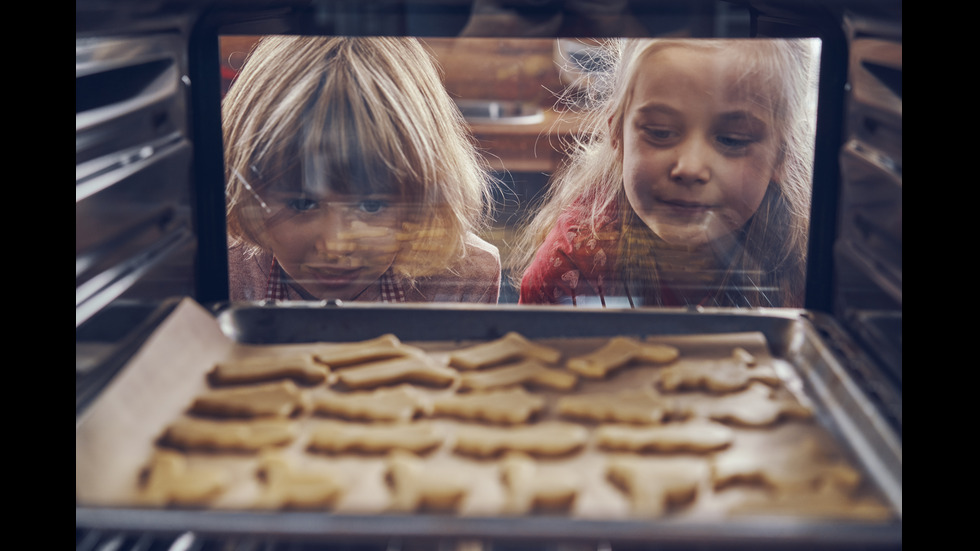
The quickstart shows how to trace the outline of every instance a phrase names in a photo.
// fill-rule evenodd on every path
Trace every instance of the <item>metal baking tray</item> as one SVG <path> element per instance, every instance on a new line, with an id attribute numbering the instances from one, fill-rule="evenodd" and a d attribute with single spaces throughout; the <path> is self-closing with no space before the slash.
<path id="1" fill-rule="evenodd" d="M 819 407 L 818 421 L 840 441 L 875 485 L 894 513 L 892 521 L 876 522 L 804 519 L 793 517 L 749 517 L 710 523 L 668 518 L 655 520 L 588 520 L 547 516 L 475 518 L 435 514 L 391 515 L 351 515 L 316 512 L 198 511 L 76 505 L 76 526 L 124 531 L 234 535 L 322 541 L 454 540 L 483 539 L 522 542 L 600 542 L 706 548 L 806 546 L 826 548 L 900 548 L 902 540 L 902 463 L 900 415 L 898 425 L 853 377 L 851 363 L 864 361 L 831 317 L 803 310 L 662 309 L 653 311 L 517 306 L 340 304 L 341 303 L 220 303 L 209 307 L 222 333 L 238 344 L 281 344 L 364 340 L 390 331 L 404 341 L 449 340 L 490 340 L 514 330 L 530 338 L 542 338 L 705 334 L 756 331 L 766 336 L 772 356 L 793 365 L 804 382 L 805 393 Z"/>

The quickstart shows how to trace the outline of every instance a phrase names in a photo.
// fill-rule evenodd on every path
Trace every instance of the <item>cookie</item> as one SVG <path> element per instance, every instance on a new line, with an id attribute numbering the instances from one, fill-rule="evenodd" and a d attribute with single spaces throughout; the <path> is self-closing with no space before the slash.
<path id="1" fill-rule="evenodd" d="M 213 420 L 194 418 L 181 418 L 167 427 L 159 440 L 160 444 L 188 451 L 194 450 L 236 452 L 254 452 L 271 447 L 289 444 L 297 437 L 298 432 L 294 422 L 283 419 L 259 419 L 247 421 L 233 420 Z"/>
<path id="2" fill-rule="evenodd" d="M 571 390 L 578 384 L 578 376 L 563 369 L 550 367 L 534 359 L 525 359 L 515 363 L 497 367 L 486 368 L 479 371 L 465 372 L 461 374 L 459 390 L 489 390 L 522 385 L 527 387 L 542 388 L 557 390 Z"/>
<path id="3" fill-rule="evenodd" d="M 525 423 L 545 408 L 545 398 L 529 393 L 522 388 L 518 387 L 512 389 L 449 395 L 435 399 L 433 403 L 433 411 L 437 414 L 450 416 L 466 420 L 479 421 L 500 424 L 514 424 Z"/>
<path id="4" fill-rule="evenodd" d="M 369 421 L 409 421 L 419 416 L 428 416 L 432 414 L 432 405 L 428 399 L 409 385 L 401 385 L 394 387 L 344 393 L 326 390 L 312 395 L 312 409 L 315 414 L 338 417 L 350 420 Z"/>
<path id="5" fill-rule="evenodd" d="M 445 436 L 433 425 L 425 422 L 372 424 L 350 423 L 331 421 L 323 421 L 318 423 L 312 433 L 308 449 L 316 452 L 339 453 L 353 452 L 373 454 L 384 453 L 394 450 L 405 450 L 417 453 L 424 453 L 432 450 L 442 444 Z"/>
<path id="6" fill-rule="evenodd" d="M 828 487 L 846 493 L 852 493 L 862 481 L 862 474 L 845 461 L 829 454 L 813 439 L 807 439 L 802 444 L 761 453 L 757 449 L 736 447 L 714 457 L 712 465 L 712 479 L 715 489 L 721 489 L 736 484 L 760 485 L 781 493 L 809 493 Z"/>
<path id="7" fill-rule="evenodd" d="M 663 370 L 657 383 L 660 389 L 669 392 L 692 390 L 699 390 L 716 393 L 724 393 L 742 390 L 754 382 L 761 382 L 774 387 L 781 385 L 781 380 L 772 365 L 752 365 L 731 359 L 723 360 L 707 360 L 700 362 L 688 362 L 668 367 Z"/>
<path id="8" fill-rule="evenodd" d="M 298 469 L 281 456 L 276 454 L 267 454 L 260 459 L 256 474 L 262 482 L 262 492 L 257 503 L 258 508 L 320 508 L 333 506 L 345 490 L 337 475 L 326 470 Z"/>
<path id="9" fill-rule="evenodd" d="M 196 398 L 188 409 L 191 414 L 228 418 L 287 417 L 300 413 L 306 408 L 306 396 L 291 379 L 278 382 L 213 390 Z"/>
<path id="10" fill-rule="evenodd" d="M 606 425 L 599 427 L 596 431 L 596 442 L 601 449 L 615 451 L 677 453 L 682 452 L 697 453 L 705 453 L 725 448 L 731 445 L 734 440 L 734 432 L 729 428 L 719 423 L 705 420 L 694 420 L 654 426 Z"/>
<path id="11" fill-rule="evenodd" d="M 500 464 L 501 479 L 506 491 L 506 497 L 501 513 L 511 515 L 522 515 L 540 510 L 555 511 L 568 511 L 574 503 L 580 491 L 580 478 L 578 473 L 567 469 L 545 468 L 540 462 L 521 452 L 509 452 L 502 460 Z"/>
<path id="12" fill-rule="evenodd" d="M 546 364 L 555 364 L 561 359 L 561 352 L 554 348 L 535 343 L 515 332 L 509 332 L 502 337 L 493 341 L 479 344 L 454 351 L 450 354 L 449 365 L 463 369 L 478 369 L 500 364 L 511 360 L 524 359 L 534 359 Z"/>
<path id="13" fill-rule="evenodd" d="M 417 349 L 402 344 L 394 334 L 385 334 L 375 338 L 358 342 L 336 343 L 320 343 L 312 355 L 316 361 L 331 367 L 341 367 L 366 362 L 403 356 Z"/>
<path id="14" fill-rule="evenodd" d="M 456 370 L 436 364 L 427 355 L 414 353 L 401 357 L 379 361 L 346 368 L 338 372 L 338 381 L 349 389 L 372 389 L 382 386 L 407 383 L 439 387 L 446 387 L 451 385 L 460 377 Z"/>
<path id="15" fill-rule="evenodd" d="M 669 345 L 645 343 L 631 337 L 613 337 L 607 343 L 590 353 L 569 359 L 566 364 L 569 369 L 585 377 L 596 379 L 605 378 L 611 371 L 633 362 L 640 362 L 658 364 L 670 363 L 678 358 L 680 353 L 678 349 Z"/>
<path id="16" fill-rule="evenodd" d="M 139 502 L 144 505 L 162 507 L 170 505 L 189 506 L 205 506 L 227 489 L 229 480 L 226 473 L 218 469 L 208 468 L 192 468 L 188 466 L 186 458 L 178 453 L 159 449 L 151 458 L 140 474 Z"/>
<path id="17" fill-rule="evenodd" d="M 811 420 L 814 414 L 812 408 L 800 402 L 792 396 L 777 396 L 776 391 L 763 384 L 754 384 L 740 392 L 716 397 L 712 400 L 699 403 L 695 408 L 699 415 L 732 425 L 756 427 L 769 426 L 784 420 Z"/>
<path id="18" fill-rule="evenodd" d="M 510 451 L 519 451 L 535 456 L 557 456 L 569 454 L 577 451 L 584 447 L 588 438 L 588 432 L 584 427 L 572 423 L 554 422 L 545 422 L 535 425 L 503 428 L 476 426 L 470 426 L 457 431 L 454 449 L 457 453 L 484 458 L 491 457 Z"/>
<path id="19" fill-rule="evenodd" d="M 641 388 L 614 392 L 562 396 L 557 401 L 555 407 L 558 414 L 566 418 L 583 421 L 646 424 L 658 424 L 669 418 L 686 416 L 673 401 L 658 394 L 653 389 Z"/>
<path id="20" fill-rule="evenodd" d="M 398 449 L 388 455 L 386 469 L 386 478 L 391 489 L 391 501 L 388 509 L 394 512 L 440 511 L 451 512 L 457 510 L 469 491 L 470 485 L 468 478 L 463 472 L 450 469 L 428 467 L 418 456 Z"/>
<path id="21" fill-rule="evenodd" d="M 288 379 L 304 385 L 315 385 L 327 381 L 329 374 L 329 370 L 325 365 L 317 363 L 310 354 L 286 357 L 251 357 L 226 361 L 217 363 L 208 374 L 208 381 L 215 386 L 249 384 Z"/>
<path id="22" fill-rule="evenodd" d="M 632 514 L 640 517 L 651 518 L 661 517 L 681 506 L 688 504 L 695 500 L 702 482 L 709 476 L 709 468 L 706 461 L 694 458 L 660 458 L 652 459 L 614 456 L 609 459 L 606 470 L 607 478 L 628 496 Z"/>

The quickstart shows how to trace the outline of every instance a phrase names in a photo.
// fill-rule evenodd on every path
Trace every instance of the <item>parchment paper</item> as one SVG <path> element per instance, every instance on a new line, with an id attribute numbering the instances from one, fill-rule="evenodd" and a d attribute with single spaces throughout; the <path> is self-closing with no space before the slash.
<path id="1" fill-rule="evenodd" d="M 237 344 L 222 333 L 214 317 L 194 301 L 186 298 L 76 424 L 76 503 L 86 505 L 139 506 L 139 474 L 155 448 L 157 439 L 166 426 L 183 415 L 194 398 L 207 391 L 206 373 L 217 361 L 256 354 L 271 355 L 310 351 L 316 344 L 261 346 Z M 389 494 L 384 475 L 384 458 L 379 456 L 318 454 L 306 450 L 311 430 L 321 419 L 307 413 L 298 418 L 302 436 L 281 451 L 300 468 L 322 468 L 338 475 L 345 485 L 345 492 L 332 511 L 336 513 L 382 513 L 389 504 Z M 612 453 L 601 450 L 591 440 L 584 450 L 569 457 L 541 460 L 541 468 L 563 471 L 580 482 L 581 489 L 569 516 L 602 519 L 629 517 L 630 497 L 605 477 L 605 466 Z M 771 363 L 785 382 L 780 391 L 805 402 L 809 400 L 793 365 L 771 356 L 764 335 L 751 332 L 716 335 L 684 335 L 647 339 L 676 346 L 681 350 L 681 362 L 719 362 L 731 357 L 734 346 L 745 348 L 762 363 Z M 505 496 L 497 461 L 461 457 L 453 452 L 451 436 L 439 449 L 424 457 L 429 467 L 441 469 L 462 469 L 474 483 L 457 515 L 498 516 Z M 730 450 L 752 449 L 775 457 L 814 438 L 834 454 L 840 450 L 817 421 L 800 421 L 763 428 L 736 428 L 736 441 Z M 232 486 L 211 505 L 217 509 L 252 509 L 263 489 L 255 473 L 257 455 L 189 453 L 193 465 L 220 467 L 232 476 Z M 705 480 L 694 503 L 679 508 L 671 514 L 697 518 L 723 517 L 744 500 L 767 495 L 768 490 L 751 484 L 717 491 Z M 644 365 L 626 367 L 604 381 L 581 380 L 576 392 L 581 394 L 611 392 L 653 385 L 664 367 Z M 606 338 L 566 340 L 546 339 L 537 342 L 560 347 L 567 358 L 586 353 L 606 343 Z M 424 348 L 436 359 L 447 362 L 449 350 L 474 343 L 435 341 L 405 343 Z M 561 392 L 534 390 L 548 399 L 548 407 L 538 421 L 558 419 L 551 409 Z M 451 433 L 464 427 L 465 423 L 449 419 L 434 419 Z M 683 395 L 692 404 L 712 398 L 708 394 L 694 392 Z M 690 456 L 693 461 L 709 462 L 713 454 Z M 435 396 L 456 389 L 423 389 Z"/>

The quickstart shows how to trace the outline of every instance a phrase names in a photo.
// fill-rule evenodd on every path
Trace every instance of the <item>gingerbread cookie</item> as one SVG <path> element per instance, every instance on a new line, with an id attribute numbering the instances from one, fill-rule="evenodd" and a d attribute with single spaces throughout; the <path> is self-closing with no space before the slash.
<path id="1" fill-rule="evenodd" d="M 456 511 L 469 491 L 470 486 L 468 478 L 464 473 L 450 469 L 428 467 L 422 460 L 413 454 L 402 450 L 391 452 L 387 459 L 386 477 L 391 489 L 391 500 L 389 509 L 394 512 L 438 511 L 451 512 Z"/>
<path id="2" fill-rule="evenodd" d="M 658 424 L 669 418 L 678 418 L 686 415 L 674 402 L 647 388 L 640 388 L 608 393 L 585 394 L 564 396 L 557 400 L 556 409 L 559 415 L 567 418 L 585 421 L 645 424 Z"/>
<path id="3" fill-rule="evenodd" d="M 550 367 L 534 359 L 525 359 L 515 363 L 497 367 L 486 368 L 479 371 L 461 373 L 460 390 L 489 390 L 520 385 L 558 390 L 572 390 L 578 382 L 578 376 L 563 369 Z"/>
<path id="4" fill-rule="evenodd" d="M 758 449 L 737 447 L 715 456 L 712 467 L 712 479 L 716 490 L 735 484 L 763 485 L 780 493 L 808 493 L 827 487 L 846 493 L 854 491 L 862 481 L 862 475 L 845 461 L 829 454 L 814 439 L 807 439 L 801 444 L 760 453 Z"/>
<path id="5" fill-rule="evenodd" d="M 188 506 L 205 506 L 227 489 L 229 480 L 225 472 L 217 469 L 203 468 L 190 468 L 185 457 L 175 452 L 159 450 L 152 457 L 140 476 L 140 489 L 139 500 L 141 504 L 159 507 L 171 505 Z"/>
<path id="6" fill-rule="evenodd" d="M 316 361 L 331 367 L 342 367 L 370 361 L 374 361 L 403 356 L 411 352 L 418 351 L 414 347 L 404 346 L 394 334 L 386 334 L 372 339 L 349 343 L 321 343 L 312 355 Z"/>
<path id="7" fill-rule="evenodd" d="M 490 457 L 509 451 L 519 451 L 535 456 L 556 456 L 568 454 L 579 450 L 587 443 L 588 431 L 582 426 L 570 423 L 554 422 L 544 422 L 536 425 L 505 428 L 471 426 L 458 430 L 456 435 L 455 452 L 478 457 Z"/>
<path id="8" fill-rule="evenodd" d="M 279 454 L 267 454 L 261 458 L 256 472 L 263 485 L 262 493 L 256 505 L 261 508 L 315 508 L 331 507 L 342 494 L 344 489 L 337 475 L 322 469 L 318 470 L 309 469 L 299 470 Z"/>
<path id="9" fill-rule="evenodd" d="M 313 395 L 313 410 L 316 414 L 340 417 L 344 419 L 366 421 L 409 421 L 418 416 L 427 416 L 432 414 L 432 405 L 429 400 L 410 385 L 401 385 L 391 388 L 382 388 L 370 391 L 358 391 L 346 393 L 331 391 L 323 391 Z"/>
<path id="10" fill-rule="evenodd" d="M 781 380 L 771 365 L 751 365 L 735 359 L 727 359 L 718 361 L 688 362 L 668 367 L 661 374 L 658 385 L 662 390 L 670 392 L 689 390 L 700 390 L 716 393 L 732 392 L 746 388 L 753 382 L 761 382 L 774 387 L 781 385 Z"/>
<path id="11" fill-rule="evenodd" d="M 568 469 L 560 470 L 543 467 L 540 462 L 521 452 L 509 452 L 500 463 L 501 478 L 507 493 L 506 499 L 501 513 L 512 515 L 522 515 L 539 510 L 566 511 L 570 509 L 578 495 L 580 488 L 579 474 Z"/>
<path id="12" fill-rule="evenodd" d="M 445 387 L 454 383 L 459 376 L 458 371 L 437 364 L 424 354 L 414 354 L 345 368 L 338 373 L 338 381 L 350 389 L 369 389 L 387 385 L 405 383 L 420 384 L 430 386 Z"/>
<path id="13" fill-rule="evenodd" d="M 530 394 L 522 388 L 518 387 L 512 389 L 451 395 L 435 399 L 434 404 L 434 413 L 455 417 L 466 420 L 485 421 L 490 423 L 505 424 L 525 423 L 545 408 L 545 399 L 540 396 Z"/>
<path id="14" fill-rule="evenodd" d="M 306 409 L 306 400 L 305 393 L 299 389 L 295 383 L 289 380 L 258 385 L 214 390 L 196 398 L 188 409 L 191 414 L 230 418 L 280 417 L 290 417 Z"/>
<path id="15" fill-rule="evenodd" d="M 660 344 L 645 343 L 631 337 L 613 337 L 605 345 L 590 353 L 570 359 L 566 363 L 569 369 L 585 377 L 597 379 L 605 378 L 610 372 L 632 362 L 640 362 L 658 364 L 670 363 L 679 357 L 679 350 L 671 346 Z"/>
<path id="16" fill-rule="evenodd" d="M 212 385 L 217 386 L 258 383 L 285 379 L 289 379 L 305 385 L 314 385 L 327 381 L 329 374 L 329 369 L 324 365 L 315 362 L 311 354 L 286 357 L 250 357 L 217 363 L 208 374 L 208 380 Z"/>
<path id="17" fill-rule="evenodd" d="M 451 353 L 449 361 L 450 365 L 463 369 L 479 369 L 517 359 L 534 359 L 547 364 L 557 363 L 561 357 L 561 352 L 557 349 L 532 342 L 516 332 L 510 332 L 496 340 L 471 346 Z"/>
<path id="18" fill-rule="evenodd" d="M 741 392 L 716 397 L 709 401 L 700 402 L 694 407 L 699 415 L 732 425 L 749 426 L 769 426 L 786 419 L 809 420 L 814 416 L 812 408 L 801 403 L 792 396 L 777 396 L 777 391 L 761 383 L 753 384 Z"/>
<path id="19" fill-rule="evenodd" d="M 353 452 L 374 454 L 388 452 L 396 449 L 422 453 L 430 451 L 442 444 L 444 437 L 443 433 L 432 424 L 423 422 L 407 423 L 365 424 L 328 421 L 318 423 L 312 434 L 309 446 L 310 451 L 333 453 Z"/>
<path id="20" fill-rule="evenodd" d="M 285 445 L 293 441 L 297 436 L 297 429 L 294 422 L 283 419 L 259 419 L 247 421 L 231 420 L 210 420 L 194 418 L 182 418 L 169 425 L 159 440 L 160 444 L 185 450 L 223 451 L 230 452 L 255 452 L 266 448 Z"/>
<path id="21" fill-rule="evenodd" d="M 596 432 L 596 441 L 601 448 L 608 450 L 638 452 L 655 452 L 674 453 L 678 452 L 705 453 L 725 448 L 731 445 L 734 439 L 733 431 L 722 424 L 704 420 L 690 421 L 653 426 L 607 425 L 599 427 Z"/>
<path id="22" fill-rule="evenodd" d="M 694 458 L 663 458 L 651 459 L 615 456 L 609 459 L 606 472 L 610 481 L 628 495 L 630 501 L 632 513 L 637 516 L 649 518 L 661 517 L 680 506 L 690 503 L 696 498 L 701 482 L 708 477 L 709 470 L 707 462 Z"/>

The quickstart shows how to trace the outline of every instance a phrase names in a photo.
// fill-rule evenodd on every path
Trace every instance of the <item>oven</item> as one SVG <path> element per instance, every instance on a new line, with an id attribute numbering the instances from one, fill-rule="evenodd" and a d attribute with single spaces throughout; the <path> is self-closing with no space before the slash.
<path id="1" fill-rule="evenodd" d="M 229 295 L 220 100 L 255 37 L 268 34 L 415 36 L 427 40 L 437 57 L 466 32 L 480 36 L 475 55 L 493 68 L 478 75 L 452 70 L 473 60 L 440 57 L 449 87 L 501 180 L 500 210 L 487 236 L 505 253 L 517 220 L 541 193 L 564 153 L 541 147 L 577 130 L 551 119 L 553 98 L 541 91 L 564 85 L 554 55 L 575 45 L 578 38 L 616 35 L 584 15 L 603 13 L 600 4 L 540 0 L 488 2 L 463 0 L 189 0 L 119 1 L 76 1 L 76 549 L 593 549 L 902 548 L 902 299 L 901 0 L 815 0 L 804 2 L 740 0 L 637 0 L 621 3 L 649 37 L 680 33 L 696 38 L 809 37 L 820 39 L 820 76 L 805 301 L 802 309 L 665 308 L 639 310 L 535 307 L 516 304 L 517 290 L 504 281 L 498 306 L 308 303 L 232 303 Z M 634 520 L 575 519 L 550 515 L 501 516 L 332 514 L 321 511 L 208 510 L 101 503 L 100 481 L 121 439 L 167 411 L 144 404 L 115 412 L 135 418 L 110 423 L 115 437 L 93 423 L 127 402 L 122 389 L 157 399 L 188 375 L 177 370 L 151 391 L 129 388 L 136 373 L 185 358 L 195 350 L 210 358 L 192 328 L 213 336 L 206 346 L 290 346 L 329 340 L 357 342 L 391 331 L 406 341 L 490 341 L 513 331 L 540 339 L 603 338 L 634 332 L 682 342 L 685 335 L 762 335 L 777 360 L 793 365 L 820 404 L 820 418 L 844 441 L 891 511 L 886 521 L 773 519 L 768 517 L 690 523 L 674 519 Z M 518 29 L 504 26 L 491 16 L 504 10 L 534 21 L 543 21 L 563 9 L 578 12 L 551 26 Z"/>

